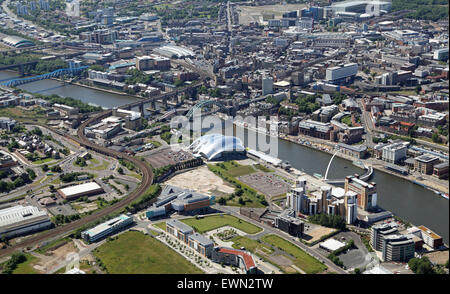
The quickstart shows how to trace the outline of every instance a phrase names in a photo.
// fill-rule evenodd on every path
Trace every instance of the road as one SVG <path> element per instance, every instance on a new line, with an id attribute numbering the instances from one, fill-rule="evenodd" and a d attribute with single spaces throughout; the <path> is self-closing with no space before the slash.
<path id="1" fill-rule="evenodd" d="M 366 134 L 369 134 L 370 138 L 370 143 L 374 145 L 371 138 L 374 134 L 375 133 L 385 133 L 383 134 L 398 136 L 398 134 L 397 134 L 382 130 L 376 127 L 372 119 L 372 116 L 370 112 L 364 110 L 361 100 L 358 102 L 359 104 L 362 112 L 361 119 L 366 130 Z M 448 154 L 448 146 L 432 143 L 418 138 L 414 138 L 417 144 L 432 148 L 433 149 L 442 151 Z M 367 143 L 369 143 L 369 140 L 367 140 Z M 370 148 L 369 144 L 368 145 Z"/>
<path id="2" fill-rule="evenodd" d="M 30 21 L 23 19 L 19 17 L 8 8 L 9 3 L 10 5 L 11 0 L 7 0 L 2 3 L 2 7 L 5 13 L 10 17 L 14 19 L 19 19 L 23 20 L 23 22 L 29 25 L 33 25 L 37 28 L 36 29 L 50 33 L 52 33 L 55 35 L 59 35 L 59 33 L 55 31 L 44 28 Z M 25 34 L 27 33 L 25 32 L 24 32 Z"/>
<path id="3" fill-rule="evenodd" d="M 330 270 L 340 274 L 347 274 L 347 272 L 330 261 L 318 251 L 296 240 L 291 236 L 284 232 L 277 229 L 256 221 L 240 214 L 229 208 L 225 206 L 216 205 L 215 208 L 224 212 L 243 219 L 247 221 L 263 228 L 265 232 L 276 235 L 293 243 L 300 248 L 310 255 L 323 262 L 328 268 Z"/>
<path id="4" fill-rule="evenodd" d="M 86 126 L 103 118 L 111 115 L 111 109 L 98 114 L 83 122 L 79 128 L 77 133 L 77 137 L 65 134 L 57 130 L 53 130 L 60 135 L 72 140 L 87 148 L 116 159 L 122 159 L 132 163 L 142 172 L 142 181 L 138 187 L 126 197 L 120 201 L 97 212 L 73 222 L 60 226 L 54 228 L 35 235 L 15 245 L 0 250 L 0 257 L 10 254 L 20 249 L 37 245 L 46 240 L 67 235 L 73 231 L 85 225 L 109 215 L 114 212 L 124 208 L 144 194 L 153 182 L 153 172 L 151 167 L 147 164 L 136 158 L 123 153 L 100 146 L 93 143 L 85 136 L 84 131 Z M 52 130 L 49 126 L 36 124 L 40 126 Z"/>

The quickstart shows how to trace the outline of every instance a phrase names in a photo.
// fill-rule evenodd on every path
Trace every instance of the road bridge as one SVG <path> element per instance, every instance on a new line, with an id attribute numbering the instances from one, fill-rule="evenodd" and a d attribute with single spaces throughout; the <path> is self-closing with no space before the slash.
<path id="1" fill-rule="evenodd" d="M 25 68 L 28 67 L 32 67 L 34 68 L 39 61 L 37 60 L 33 60 L 35 61 L 32 61 L 21 63 L 9 65 L 0 66 L 0 71 L 2 71 L 11 69 L 18 68 L 21 76 L 23 76 L 25 72 Z"/>
<path id="2" fill-rule="evenodd" d="M 156 110 L 156 102 L 163 102 L 163 108 L 166 109 L 168 108 L 168 101 L 170 100 L 177 104 L 181 102 L 180 100 L 182 95 L 192 95 L 196 89 L 202 85 L 203 81 L 198 81 L 189 86 L 185 87 L 169 92 L 148 98 L 144 98 L 144 99 L 127 104 L 123 105 L 117 108 L 123 109 L 130 110 L 134 108 L 139 108 L 142 117 L 144 113 L 145 105 L 149 104 L 149 110 Z"/>
<path id="3" fill-rule="evenodd" d="M 82 67 L 73 68 L 69 68 L 59 69 L 52 72 L 36 76 L 29 77 L 23 78 L 16 78 L 10 79 L 1 83 L 1 85 L 9 87 L 14 87 L 25 84 L 41 80 L 59 77 L 67 76 L 67 75 L 71 76 L 78 75 L 87 68 L 89 67 L 87 66 L 80 66 Z"/>

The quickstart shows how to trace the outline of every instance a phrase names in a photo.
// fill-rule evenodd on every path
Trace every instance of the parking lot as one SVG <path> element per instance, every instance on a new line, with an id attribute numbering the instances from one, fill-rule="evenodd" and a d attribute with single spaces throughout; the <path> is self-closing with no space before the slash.
<path id="1" fill-rule="evenodd" d="M 191 154 L 185 151 L 179 151 L 175 152 L 170 148 L 166 148 L 168 149 L 160 150 L 156 151 L 156 152 L 151 154 L 151 156 L 145 158 L 151 164 L 153 168 L 158 168 L 190 160 L 194 158 Z"/>
<path id="2" fill-rule="evenodd" d="M 279 178 L 272 173 L 257 172 L 251 174 L 238 177 L 239 180 L 253 188 L 259 191 L 265 195 L 271 197 L 280 195 L 285 193 L 289 191 L 290 185 Z"/>

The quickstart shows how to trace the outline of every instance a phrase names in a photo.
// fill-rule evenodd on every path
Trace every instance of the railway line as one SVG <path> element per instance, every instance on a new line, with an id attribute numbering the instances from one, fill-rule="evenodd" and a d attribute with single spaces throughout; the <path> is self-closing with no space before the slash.
<path id="1" fill-rule="evenodd" d="M 145 193 L 153 182 L 153 174 L 152 169 L 149 165 L 142 161 L 126 154 L 97 145 L 88 140 L 88 139 L 84 134 L 85 127 L 92 123 L 107 116 L 111 115 L 111 110 L 107 110 L 95 116 L 90 118 L 81 124 L 77 132 L 77 137 L 65 134 L 59 131 L 37 123 L 33 123 L 39 125 L 48 129 L 87 148 L 111 157 L 128 161 L 134 164 L 142 172 L 142 180 L 140 185 L 124 199 L 91 215 L 86 216 L 81 219 L 49 230 L 32 237 L 25 239 L 24 241 L 4 249 L 0 250 L 0 257 L 10 254 L 21 249 L 34 246 L 46 240 L 57 237 L 61 237 L 68 234 L 74 230 L 79 228 L 86 224 L 102 218 L 116 211 L 125 207 Z"/>

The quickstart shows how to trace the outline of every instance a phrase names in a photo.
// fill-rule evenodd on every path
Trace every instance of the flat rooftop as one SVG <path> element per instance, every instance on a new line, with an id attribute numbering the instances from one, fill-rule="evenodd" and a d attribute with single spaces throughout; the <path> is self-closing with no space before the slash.
<path id="1" fill-rule="evenodd" d="M 81 193 L 85 193 L 99 189 L 102 189 L 102 187 L 95 182 L 89 182 L 91 183 L 87 183 L 73 186 L 61 189 L 59 191 L 65 194 L 66 196 L 73 195 Z"/>

